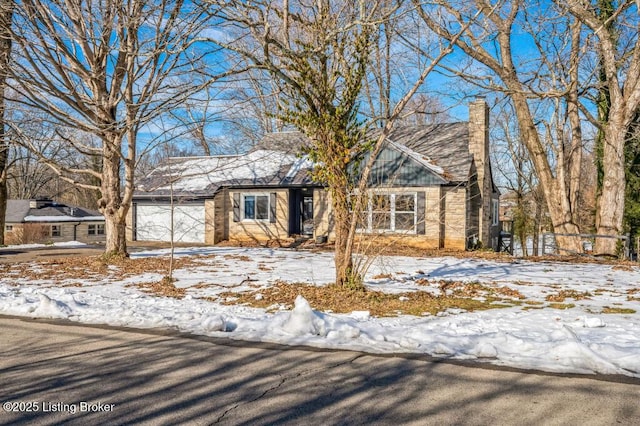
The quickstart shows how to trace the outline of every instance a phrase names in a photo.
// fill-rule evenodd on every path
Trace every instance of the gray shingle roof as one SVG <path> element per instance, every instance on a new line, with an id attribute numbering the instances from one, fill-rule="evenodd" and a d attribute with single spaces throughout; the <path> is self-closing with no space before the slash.
<path id="1" fill-rule="evenodd" d="M 294 154 L 299 154 L 303 152 L 304 148 L 310 145 L 310 140 L 302 132 L 296 131 L 285 131 L 287 132 L 270 133 L 266 134 L 259 143 L 255 146 L 254 150 L 274 150 Z"/>
<path id="2" fill-rule="evenodd" d="M 21 223 L 28 214 L 29 216 L 30 204 L 30 200 L 7 200 L 7 205 L 5 217 L 5 221 L 8 223 Z"/>
<path id="3" fill-rule="evenodd" d="M 7 200 L 7 208 L 5 218 L 6 223 L 21 223 L 25 221 L 25 218 L 45 218 L 49 221 L 56 221 L 53 219 L 58 218 L 63 221 L 76 220 L 80 221 L 85 220 L 96 220 L 96 218 L 102 216 L 98 211 L 76 206 L 53 202 L 47 204 L 39 208 L 30 208 L 31 200 Z"/>

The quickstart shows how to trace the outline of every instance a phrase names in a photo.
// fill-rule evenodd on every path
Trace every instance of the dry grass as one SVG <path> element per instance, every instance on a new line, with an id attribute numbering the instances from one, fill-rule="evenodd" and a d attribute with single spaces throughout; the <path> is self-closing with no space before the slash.
<path id="1" fill-rule="evenodd" d="M 481 300 L 474 299 L 463 296 L 436 296 L 424 291 L 410 292 L 399 294 L 389 294 L 377 291 L 355 291 L 332 285 L 320 287 L 306 284 L 295 284 L 278 282 L 274 286 L 264 289 L 241 293 L 229 292 L 220 294 L 220 299 L 229 298 L 224 304 L 242 304 L 260 308 L 270 308 L 278 306 L 292 307 L 295 299 L 298 295 L 302 295 L 316 310 L 340 313 L 347 313 L 360 310 L 368 311 L 375 316 L 396 316 L 400 314 L 414 315 L 435 314 L 451 309 L 462 309 L 467 311 L 482 310 L 509 307 L 517 304 L 510 300 L 494 296 Z"/>
<path id="2" fill-rule="evenodd" d="M 30 263 L 8 264 L 0 264 L 0 274 L 10 274 L 17 275 L 23 278 L 29 278 L 41 280 L 49 279 L 56 280 L 71 279 L 80 280 L 88 278 L 94 279 L 109 278 L 124 278 L 145 273 L 153 273 L 166 274 L 168 269 L 168 262 L 166 257 L 152 257 L 132 259 L 128 258 L 111 258 L 108 262 L 100 256 L 80 256 L 76 257 L 62 257 L 50 260 Z M 188 258 L 174 258 L 174 269 L 198 265 L 200 260 L 196 257 Z"/>
<path id="3" fill-rule="evenodd" d="M 569 303 L 568 304 L 562 303 L 550 303 L 548 306 L 549 308 L 563 310 L 570 309 L 575 307 L 575 304 Z"/>
<path id="4" fill-rule="evenodd" d="M 384 273 L 382 274 L 378 274 L 372 277 L 372 278 L 377 280 L 386 279 L 390 279 L 394 276 L 393 275 L 388 273 Z"/>
<path id="5" fill-rule="evenodd" d="M 564 302 L 568 298 L 576 300 L 580 300 L 589 299 L 592 297 L 592 294 L 588 292 L 579 292 L 575 290 L 562 290 L 557 293 L 546 296 L 545 300 L 553 302 Z"/>
<path id="6" fill-rule="evenodd" d="M 439 288 L 443 295 L 448 293 L 458 297 L 492 297 L 516 299 L 521 300 L 525 298 L 519 291 L 508 287 L 493 287 L 477 282 L 466 283 L 457 281 L 441 281 L 439 284 Z"/>
<path id="7" fill-rule="evenodd" d="M 604 306 L 602 309 L 601 313 L 608 314 L 632 314 L 636 313 L 635 309 Z"/>
<path id="8" fill-rule="evenodd" d="M 177 288 L 169 277 L 165 276 L 164 278 L 157 282 L 153 282 L 130 284 L 127 286 L 135 286 L 139 288 L 143 291 L 147 293 L 153 294 L 157 296 L 166 297 L 170 297 L 174 298 L 181 299 L 185 296 L 186 289 L 182 288 Z"/>

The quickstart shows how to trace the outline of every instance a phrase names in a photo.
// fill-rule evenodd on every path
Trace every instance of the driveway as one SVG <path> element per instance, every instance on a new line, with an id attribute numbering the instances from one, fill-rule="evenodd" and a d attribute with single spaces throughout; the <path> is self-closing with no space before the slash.
<path id="1" fill-rule="evenodd" d="M 136 330 L 0 317 L 0 403 L 0 424 L 61 424 L 209 424 L 254 425 L 269 424 L 316 425 L 337 424 L 424 425 L 434 424 L 603 425 L 640 423 L 640 380 L 622 377 L 562 376 L 437 362 L 421 357 L 378 356 L 346 351 L 332 351 L 242 342 L 181 334 L 173 331 Z"/>
<path id="2" fill-rule="evenodd" d="M 17 263 L 35 261 L 43 261 L 58 257 L 77 256 L 91 256 L 98 255 L 104 252 L 104 246 L 76 246 L 74 247 L 40 247 L 36 248 L 4 247 L 0 248 L 0 263 Z"/>

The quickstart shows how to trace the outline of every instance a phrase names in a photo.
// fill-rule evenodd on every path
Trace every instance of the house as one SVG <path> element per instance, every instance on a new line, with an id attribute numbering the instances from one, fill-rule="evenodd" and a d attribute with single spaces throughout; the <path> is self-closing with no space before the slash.
<path id="1" fill-rule="evenodd" d="M 9 244 L 44 243 L 51 242 L 78 241 L 89 243 L 103 242 L 105 238 L 105 219 L 99 212 L 85 208 L 58 203 L 48 199 L 28 199 L 26 200 L 7 200 L 7 206 L 5 218 L 5 241 Z"/>
<path id="2" fill-rule="evenodd" d="M 227 240 L 235 241 L 252 240 L 259 242 L 285 239 L 298 235 L 331 240 L 333 236 L 330 194 L 324 186 L 311 179 L 312 164 L 307 157 L 298 155 L 299 147 L 308 142 L 299 132 L 270 134 L 247 154 L 231 156 L 173 158 L 157 168 L 141 182 L 135 194 L 128 222 L 129 239 L 138 240 L 169 241 L 173 229 L 174 241 L 213 244 Z M 359 226 L 360 235 L 381 238 L 403 236 L 402 243 L 419 247 L 461 249 L 480 246 L 497 248 L 499 231 L 499 193 L 492 179 L 489 155 L 489 114 L 485 100 L 479 99 L 470 104 L 470 122 L 464 122 L 418 126 L 399 126 L 388 136 L 382 151 L 376 159 L 369 181 L 368 203 Z"/>
<path id="3" fill-rule="evenodd" d="M 133 200 L 128 222 L 129 239 L 139 241 L 169 241 L 173 229 L 174 241 L 214 244 L 224 240 L 283 240 L 292 235 L 313 235 L 313 213 L 311 199 L 319 200 L 324 188 L 310 179 L 309 172 L 314 166 L 308 159 L 297 155 L 298 148 L 307 140 L 297 132 L 286 132 L 267 136 L 257 148 L 246 154 L 205 157 L 173 158 L 153 171 L 139 184 Z"/>

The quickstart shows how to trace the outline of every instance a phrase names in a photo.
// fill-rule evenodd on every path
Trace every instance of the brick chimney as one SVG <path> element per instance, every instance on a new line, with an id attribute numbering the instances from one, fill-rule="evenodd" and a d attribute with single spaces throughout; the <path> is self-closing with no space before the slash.
<path id="1" fill-rule="evenodd" d="M 469 104 L 469 151 L 473 158 L 477 174 L 477 180 L 481 198 L 472 204 L 479 207 L 479 211 L 478 236 L 485 247 L 490 247 L 491 205 L 492 182 L 491 175 L 489 151 L 489 108 L 484 98 L 479 97 Z"/>

